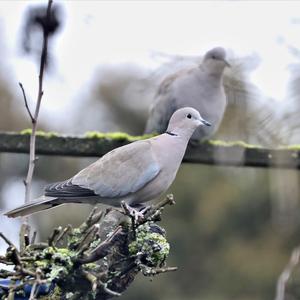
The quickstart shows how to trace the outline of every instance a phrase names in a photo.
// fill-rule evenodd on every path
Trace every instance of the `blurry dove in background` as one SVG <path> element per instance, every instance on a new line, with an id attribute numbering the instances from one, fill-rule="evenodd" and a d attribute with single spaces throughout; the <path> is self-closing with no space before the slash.
<path id="1" fill-rule="evenodd" d="M 190 107 L 186 107 L 178 110 L 172 115 L 166 132 L 158 136 L 144 140 L 134 142 L 111 151 L 95 162 L 75 175 L 75 176 L 65 181 L 53 184 L 46 187 L 44 195 L 33 202 L 20 207 L 6 213 L 7 217 L 14 217 L 23 216 L 47 209 L 66 203 L 82 203 L 93 204 L 102 203 L 114 206 L 120 206 L 121 201 L 125 201 L 128 205 L 137 205 L 154 199 L 159 196 L 167 190 L 174 180 L 184 155 L 188 143 L 190 138 L 198 126 L 203 125 L 210 126 L 210 123 L 204 120 L 196 110 Z"/>
<path id="2" fill-rule="evenodd" d="M 216 47 L 206 53 L 202 62 L 198 67 L 187 70 L 182 70 L 174 74 L 167 77 L 160 85 L 154 102 L 150 112 L 145 131 L 145 133 L 152 133 L 154 132 L 161 133 L 165 131 L 168 125 L 168 121 L 173 113 L 178 109 L 182 107 L 189 106 L 194 108 L 201 112 L 204 118 L 211 122 L 212 126 L 208 128 L 198 128 L 193 134 L 192 139 L 198 141 L 198 140 L 211 137 L 217 130 L 222 120 L 226 106 L 226 98 L 223 86 L 223 75 L 225 67 L 229 65 L 226 59 L 226 52 L 222 47 Z"/>

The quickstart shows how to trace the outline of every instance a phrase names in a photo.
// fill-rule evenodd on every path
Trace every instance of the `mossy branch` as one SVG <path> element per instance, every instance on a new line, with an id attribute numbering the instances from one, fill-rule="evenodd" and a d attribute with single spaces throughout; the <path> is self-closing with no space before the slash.
<path id="1" fill-rule="evenodd" d="M 143 217 L 131 224 L 132 217 L 131 212 L 114 209 L 108 209 L 105 213 L 94 208 L 88 218 L 77 229 L 69 225 L 64 228 L 60 227 L 55 228 L 49 237 L 47 243 L 26 243 L 19 249 L 0 232 L 0 236 L 8 246 L 6 254 L 0 257 L 0 263 L 14 266 L 14 271 L 0 270 L 0 278 L 9 279 L 11 283 L 7 286 L 0 286 L 0 296 L 8 297 L 26 292 L 29 299 L 74 299 L 93 299 L 104 300 L 119 296 L 126 290 L 139 272 L 147 276 L 153 276 L 158 274 L 176 270 L 176 267 L 165 267 L 165 261 L 169 253 L 169 245 L 165 236 L 165 230 L 155 223 L 159 219 L 165 205 L 174 203 L 173 197 L 169 195 L 163 201 L 146 209 Z M 27 241 L 32 241 L 29 228 L 29 236 Z"/>
<path id="2" fill-rule="evenodd" d="M 259 167 L 263 167 L 267 168 L 272 167 L 281 168 L 300 169 L 300 145 L 293 145 L 272 149 L 267 149 L 254 145 L 250 145 L 240 141 L 235 142 L 213 141 L 208 141 L 189 147 L 183 161 L 190 163 L 199 163 L 213 165 L 240 166 Z M 42 155 L 89 156 L 100 157 L 113 149 L 124 145 L 136 140 L 148 138 L 149 135 L 134 137 L 124 133 L 95 133 L 97 132 L 87 133 L 84 137 L 72 136 L 60 136 L 55 133 L 51 133 L 37 132 L 36 153 Z M 30 130 L 22 133 L 0 133 L 0 152 L 21 153 L 28 153 L 29 149 L 29 138 Z"/>

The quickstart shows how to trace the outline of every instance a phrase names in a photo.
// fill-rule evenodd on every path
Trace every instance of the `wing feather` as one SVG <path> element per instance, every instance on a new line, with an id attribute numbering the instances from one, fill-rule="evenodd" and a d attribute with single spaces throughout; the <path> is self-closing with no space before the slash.
<path id="1" fill-rule="evenodd" d="M 160 171 L 159 165 L 152 151 L 151 141 L 139 141 L 116 149 L 110 152 L 94 163 L 80 172 L 72 178 L 72 184 L 92 191 L 99 196 L 107 198 L 122 197 L 132 193 L 135 193 L 156 177 Z"/>

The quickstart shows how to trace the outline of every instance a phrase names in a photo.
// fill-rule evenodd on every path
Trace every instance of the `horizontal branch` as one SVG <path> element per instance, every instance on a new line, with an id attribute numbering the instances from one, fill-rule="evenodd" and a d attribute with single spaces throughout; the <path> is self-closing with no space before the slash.
<path id="1" fill-rule="evenodd" d="M 240 166 L 259 167 L 274 167 L 283 168 L 300 169 L 300 147 L 296 146 L 276 149 L 269 149 L 251 146 L 241 142 L 234 142 L 228 143 L 216 141 L 209 141 L 211 142 L 201 143 L 197 146 L 192 146 L 188 149 L 183 162 L 194 163 L 198 163 L 214 165 Z M 77 156 L 94 157 L 98 157 L 102 156 L 113 149 L 127 144 L 138 138 L 132 137 L 125 134 L 107 134 L 91 135 L 86 137 L 66 136 L 59 136 L 55 134 L 47 133 L 37 134 L 36 149 L 37 154 L 44 155 Z M 0 133 L 0 152 L 19 153 L 29 153 L 29 141 L 30 137 L 28 134 L 16 133 Z"/>

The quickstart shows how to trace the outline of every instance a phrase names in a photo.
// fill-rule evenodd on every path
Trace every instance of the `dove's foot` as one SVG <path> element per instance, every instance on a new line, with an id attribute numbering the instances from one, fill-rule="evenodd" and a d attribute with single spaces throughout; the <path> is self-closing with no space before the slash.
<path id="1" fill-rule="evenodd" d="M 123 203 L 121 204 L 125 214 L 131 217 L 132 220 L 134 224 L 135 225 L 139 224 L 139 223 L 144 221 L 146 211 L 148 211 L 149 207 L 147 206 L 139 206 L 133 207 L 129 205 L 125 202 L 121 202 Z"/>

